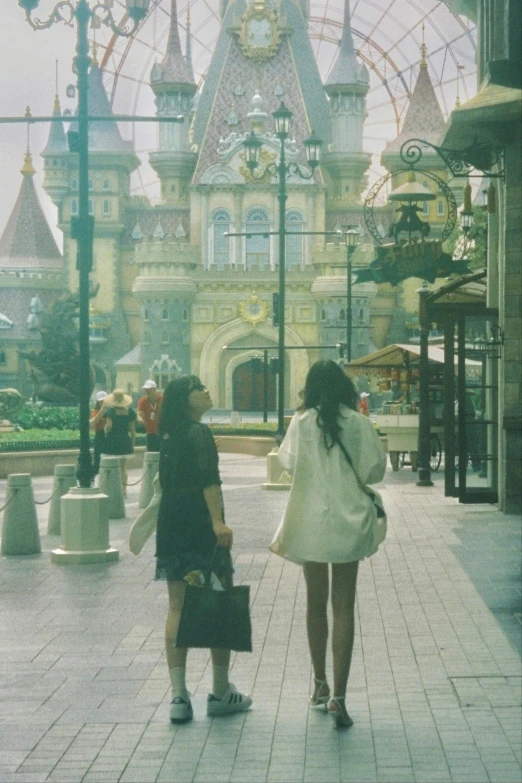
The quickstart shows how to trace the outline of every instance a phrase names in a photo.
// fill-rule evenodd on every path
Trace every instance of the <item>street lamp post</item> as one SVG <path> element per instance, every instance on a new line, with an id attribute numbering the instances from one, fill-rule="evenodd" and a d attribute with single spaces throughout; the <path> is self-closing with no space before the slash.
<path id="1" fill-rule="evenodd" d="M 345 242 L 347 250 L 347 278 L 346 323 L 347 363 L 350 363 L 352 359 L 352 257 L 358 243 L 359 235 L 357 231 L 353 229 L 349 229 L 345 234 Z"/>
<path id="2" fill-rule="evenodd" d="M 253 179 L 261 181 L 269 174 L 278 178 L 279 228 L 278 235 L 279 257 L 279 314 L 278 337 L 278 420 L 277 435 L 282 438 L 285 432 L 284 417 L 285 366 L 284 360 L 285 344 L 285 299 L 286 229 L 285 210 L 287 198 L 286 179 L 288 175 L 296 175 L 305 180 L 313 178 L 315 169 L 319 163 L 321 140 L 316 137 L 313 130 L 310 137 L 304 141 L 307 160 L 311 171 L 303 169 L 299 164 L 291 162 L 287 163 L 285 156 L 285 141 L 288 136 L 292 113 L 282 101 L 280 107 L 273 113 L 276 135 L 280 141 L 280 154 L 278 163 L 269 163 L 261 172 L 257 172 L 262 141 L 253 130 L 244 141 L 246 163 Z"/>
<path id="3" fill-rule="evenodd" d="M 147 14 L 150 0 L 126 0 L 127 15 L 132 24 L 117 25 L 108 4 L 97 2 L 91 8 L 87 0 L 79 0 L 74 4 L 68 0 L 62 0 L 56 4 L 47 20 L 33 19 L 31 14 L 38 7 L 40 0 L 19 0 L 19 5 L 26 11 L 26 20 L 34 30 L 45 30 L 59 21 L 71 26 L 75 19 L 77 27 L 77 43 L 74 64 L 77 75 L 78 100 L 77 131 L 68 133 L 70 151 L 78 154 L 79 175 L 78 180 L 78 216 L 72 220 L 71 235 L 77 242 L 77 267 L 79 275 L 79 384 L 80 388 L 79 411 L 80 445 L 77 476 L 79 486 L 83 488 L 91 487 L 93 472 L 90 453 L 89 406 L 91 389 L 89 331 L 89 276 L 92 266 L 92 253 L 94 221 L 89 214 L 88 202 L 89 196 L 89 161 L 88 138 L 89 115 L 88 102 L 88 74 L 90 65 L 88 32 L 89 24 L 94 25 L 104 24 L 119 36 L 130 37 Z"/>

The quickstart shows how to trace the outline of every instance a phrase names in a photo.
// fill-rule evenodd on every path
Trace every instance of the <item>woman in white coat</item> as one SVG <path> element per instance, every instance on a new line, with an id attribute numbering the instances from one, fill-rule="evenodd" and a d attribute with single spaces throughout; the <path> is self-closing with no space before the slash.
<path id="1" fill-rule="evenodd" d="M 376 552 L 386 533 L 386 519 L 379 494 L 366 485 L 383 480 L 386 463 L 385 453 L 369 419 L 357 412 L 359 396 L 352 382 L 333 360 L 315 362 L 306 378 L 303 405 L 293 418 L 278 454 L 280 463 L 292 476 L 292 485 L 285 513 L 270 547 L 274 553 L 303 566 L 307 595 L 307 631 L 315 684 L 309 703 L 328 710 L 337 726 L 350 726 L 353 722 L 347 713 L 345 699 L 354 641 L 354 610 L 358 562 Z M 332 605 L 333 619 L 332 640 L 334 689 L 332 697 L 326 675 L 326 653 L 328 634 L 327 609 L 329 590 L 329 563 L 332 564 Z"/>

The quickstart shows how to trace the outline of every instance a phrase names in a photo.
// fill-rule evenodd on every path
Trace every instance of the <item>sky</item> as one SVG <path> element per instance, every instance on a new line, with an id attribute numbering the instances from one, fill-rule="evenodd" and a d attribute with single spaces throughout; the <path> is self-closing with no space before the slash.
<path id="1" fill-rule="evenodd" d="M 456 20 L 440 0 L 351 0 L 351 7 L 355 46 L 363 46 L 367 63 L 375 61 L 396 97 L 397 109 L 402 116 L 407 107 L 407 95 L 402 85 L 407 83 L 411 89 L 417 75 L 420 45 L 424 37 L 427 42 L 430 73 L 445 116 L 452 110 L 456 93 L 456 62 L 464 63 L 465 69 L 460 72 L 462 98 L 466 99 L 475 93 L 474 50 L 465 20 Z M 58 86 L 62 109 L 75 110 L 75 102 L 65 97 L 65 86 L 75 82 L 72 68 L 77 30 L 60 23 L 42 31 L 33 31 L 16 0 L 0 0 L 2 20 L 0 27 L 0 117 L 22 116 L 29 104 L 33 115 L 51 115 L 56 89 L 56 59 L 58 63 Z M 133 43 L 118 80 L 114 108 L 120 113 L 154 114 L 153 96 L 148 84 L 151 65 L 164 51 L 169 20 L 170 0 L 161 0 Z M 26 124 L 10 125 L 0 123 L 0 236 L 3 231 L 16 199 L 22 180 L 20 173 L 27 144 Z M 324 79 L 335 61 L 342 20 L 344 0 L 311 0 L 312 44 Z M 201 83 L 219 30 L 219 0 L 191 0 L 193 58 L 196 80 Z M 365 148 L 374 153 L 374 164 L 386 140 L 397 135 L 388 95 L 372 70 L 373 86 L 368 96 L 369 117 L 366 124 Z M 49 125 L 30 125 L 30 146 L 36 171 L 35 179 L 42 205 L 60 245 L 61 235 L 56 228 L 57 211 L 41 188 L 43 160 L 39 157 L 48 137 Z M 123 137 L 134 139 L 138 154 L 154 148 L 155 126 L 141 123 L 141 127 L 126 125 L 120 127 Z M 157 188 L 154 176 L 146 163 L 139 170 L 135 185 L 153 199 Z M 124 39 L 119 39 L 106 67 L 108 89 L 126 44 Z M 187 0 L 178 0 L 178 16 L 183 45 Z M 39 10 L 32 15 L 45 19 L 54 5 L 54 0 L 41 0 Z M 121 16 L 124 0 L 114 0 L 117 19 Z M 366 34 L 371 34 L 378 48 L 362 43 Z M 99 42 L 108 41 L 108 30 L 97 32 Z M 393 67 L 403 72 L 402 82 L 394 78 Z M 389 53 L 388 62 L 379 62 L 382 52 Z M 454 41 L 450 51 L 447 41 Z"/>

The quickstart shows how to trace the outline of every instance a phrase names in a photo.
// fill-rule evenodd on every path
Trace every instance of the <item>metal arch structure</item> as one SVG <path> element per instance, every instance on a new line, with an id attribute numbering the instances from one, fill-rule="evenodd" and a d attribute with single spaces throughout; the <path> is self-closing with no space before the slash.
<path id="1" fill-rule="evenodd" d="M 352 0 L 352 30 L 358 55 L 370 70 L 371 84 L 368 96 L 368 118 L 365 125 L 365 138 L 374 155 L 380 154 L 378 146 L 397 135 L 407 107 L 420 61 L 420 49 L 424 34 L 420 28 L 425 25 L 427 33 L 431 32 L 427 56 L 429 71 L 446 115 L 453 96 L 461 90 L 463 99 L 470 97 L 468 86 L 474 70 L 474 49 L 473 28 L 451 13 L 442 0 Z M 120 89 L 126 100 L 131 92 L 132 112 L 139 113 L 143 85 L 149 87 L 148 74 L 155 58 L 161 59 L 169 27 L 163 22 L 170 17 L 170 2 L 166 0 L 151 0 L 149 12 L 133 40 L 119 43 L 114 36 L 98 43 L 99 51 L 103 51 L 101 66 L 108 78 L 107 82 L 111 104 L 117 103 Z M 309 31 L 316 58 L 324 81 L 333 65 L 342 29 L 342 9 L 344 0 L 311 0 Z M 200 88 L 218 36 L 220 16 L 207 0 L 180 0 L 178 17 L 181 33 L 185 27 L 182 20 L 188 4 L 197 23 L 191 30 L 196 80 Z M 459 74 L 459 60 L 467 65 L 466 78 Z M 114 0 L 124 16 L 125 0 Z M 149 151 L 149 139 L 141 143 L 141 153 Z M 141 171 L 137 174 L 142 188 L 148 188 Z M 403 18 L 411 18 L 412 24 L 405 24 Z M 410 7 L 412 13 L 409 17 L 404 6 Z M 436 27 L 443 17 L 446 24 Z M 373 176 L 379 175 L 374 166 Z M 146 51 L 141 57 L 140 48 Z M 126 92 L 126 84 L 132 87 Z"/>

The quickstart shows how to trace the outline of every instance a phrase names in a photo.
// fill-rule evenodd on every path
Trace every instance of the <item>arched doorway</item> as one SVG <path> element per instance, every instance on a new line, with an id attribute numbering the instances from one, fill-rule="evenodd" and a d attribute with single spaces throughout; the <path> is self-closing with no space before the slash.
<path id="1" fill-rule="evenodd" d="M 262 358 L 253 357 L 235 368 L 233 374 L 233 410 L 238 411 L 264 411 L 264 380 L 265 376 Z M 276 407 L 276 376 L 268 366 L 266 375 L 267 385 L 267 411 L 274 411 Z"/>

